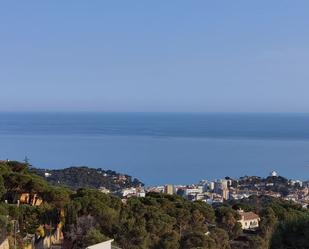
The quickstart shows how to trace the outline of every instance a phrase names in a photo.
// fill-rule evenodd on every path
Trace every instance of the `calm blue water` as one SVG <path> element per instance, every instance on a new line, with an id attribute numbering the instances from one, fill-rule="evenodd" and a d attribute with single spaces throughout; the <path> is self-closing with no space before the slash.
<path id="1" fill-rule="evenodd" d="M 192 183 L 204 178 L 211 179 L 227 176 L 258 175 L 264 176 L 274 169 L 284 176 L 294 178 L 309 179 L 309 114 L 160 114 L 130 113 L 80 114 L 0 113 L 0 158 L 21 160 L 27 155 L 35 166 L 46 168 L 61 168 L 74 165 L 85 165 L 115 170 L 130 174 L 141 179 L 148 185 L 167 183 Z"/>

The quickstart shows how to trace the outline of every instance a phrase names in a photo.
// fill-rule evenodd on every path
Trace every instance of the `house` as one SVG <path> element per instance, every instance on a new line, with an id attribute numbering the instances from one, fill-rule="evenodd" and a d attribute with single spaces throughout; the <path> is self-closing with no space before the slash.
<path id="1" fill-rule="evenodd" d="M 126 188 L 121 190 L 120 195 L 123 197 L 135 196 L 137 192 L 137 189 L 132 187 L 130 188 Z"/>
<path id="2" fill-rule="evenodd" d="M 259 227 L 259 225 L 260 217 L 256 214 L 253 212 L 245 212 L 241 209 L 237 211 L 240 216 L 240 220 L 237 221 L 240 222 L 242 227 L 242 229 L 246 230 L 249 229 L 255 229 Z"/>
<path id="3" fill-rule="evenodd" d="M 109 194 L 110 192 L 110 190 L 104 187 L 100 187 L 99 190 L 101 192 L 105 194 Z"/>
<path id="4" fill-rule="evenodd" d="M 90 246 L 89 246 L 85 249 L 121 249 L 112 245 L 113 240 L 109 240 L 101 243 L 100 243 Z"/>
<path id="5" fill-rule="evenodd" d="M 145 189 L 140 187 L 135 188 L 131 187 L 132 188 L 127 188 L 123 189 L 119 192 L 118 193 L 120 196 L 121 197 L 126 199 L 132 197 L 145 197 L 146 195 Z"/>
<path id="6" fill-rule="evenodd" d="M 43 201 L 37 194 L 23 193 L 22 193 L 19 198 L 19 203 L 22 204 L 26 204 L 34 206 L 40 206 L 43 202 Z"/>

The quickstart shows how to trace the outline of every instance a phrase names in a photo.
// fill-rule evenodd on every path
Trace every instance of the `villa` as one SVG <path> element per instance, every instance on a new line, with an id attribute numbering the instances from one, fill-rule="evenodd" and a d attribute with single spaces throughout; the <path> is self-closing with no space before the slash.
<path id="1" fill-rule="evenodd" d="M 260 217 L 256 214 L 253 212 L 245 212 L 241 209 L 237 211 L 240 216 L 240 220 L 237 221 L 240 222 L 243 230 L 255 229 L 259 227 L 259 225 Z"/>

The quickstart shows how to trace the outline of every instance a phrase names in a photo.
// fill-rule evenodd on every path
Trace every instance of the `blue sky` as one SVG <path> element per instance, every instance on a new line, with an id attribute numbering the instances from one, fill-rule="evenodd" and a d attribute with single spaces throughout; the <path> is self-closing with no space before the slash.
<path id="1" fill-rule="evenodd" d="M 268 1 L 229 0 L 223 1 L 95 1 L 6 1 L 1 4 L 0 13 L 0 111 L 133 111 L 222 112 L 309 112 L 309 1 L 292 1 L 288 0 Z"/>

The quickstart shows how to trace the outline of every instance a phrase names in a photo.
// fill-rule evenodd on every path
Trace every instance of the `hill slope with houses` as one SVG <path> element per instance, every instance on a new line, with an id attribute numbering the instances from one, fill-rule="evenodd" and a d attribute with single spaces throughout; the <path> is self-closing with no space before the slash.
<path id="1" fill-rule="evenodd" d="M 145 197 L 129 197 L 126 202 L 115 196 L 103 193 L 95 189 L 83 188 L 74 190 L 61 186 L 55 186 L 44 180 L 52 176 L 44 173 L 44 178 L 34 174 L 28 164 L 12 161 L 0 162 L 0 245 L 7 242 L 11 248 L 17 247 L 25 249 L 36 248 L 48 242 L 55 246 L 67 249 L 82 249 L 94 244 L 114 240 L 115 245 L 125 249 L 186 249 L 190 248 L 221 249 L 264 249 L 293 248 L 298 249 L 307 248 L 309 243 L 309 210 L 294 202 L 263 195 L 255 195 L 239 200 L 228 201 L 211 206 L 202 201 L 190 201 L 176 195 L 149 192 Z M 245 184 L 252 179 L 245 177 Z"/>
<path id="2" fill-rule="evenodd" d="M 123 174 L 110 170 L 106 170 L 99 168 L 98 169 L 82 166 L 80 167 L 72 167 L 61 169 L 55 169 L 51 170 L 35 168 L 31 168 L 31 172 L 44 178 L 50 183 L 54 185 L 62 185 L 67 186 L 73 189 L 76 189 L 85 187 L 98 189 L 101 188 L 105 188 L 112 191 L 117 191 L 124 188 L 139 187 L 144 185 L 141 181 L 129 175 Z"/>

